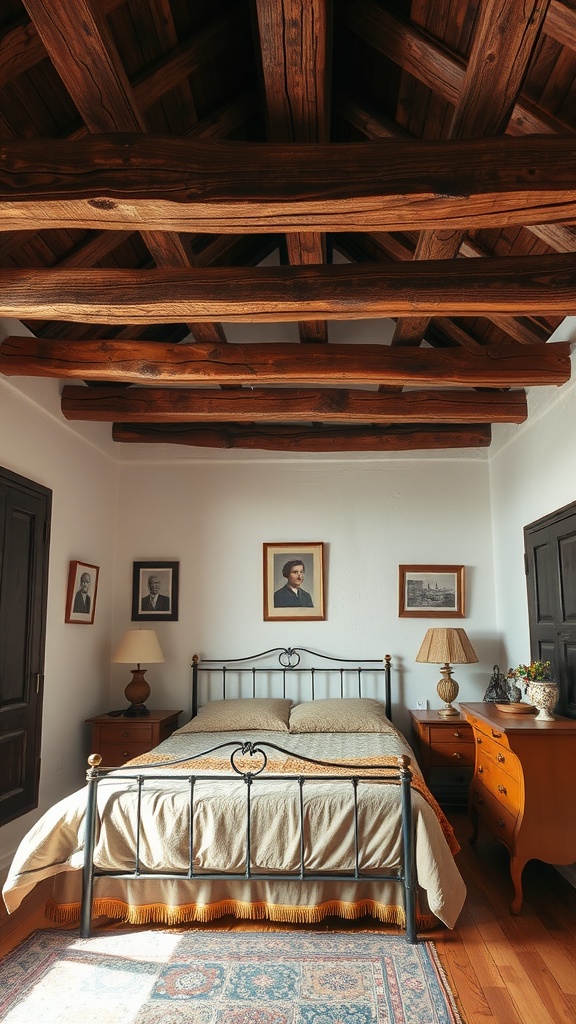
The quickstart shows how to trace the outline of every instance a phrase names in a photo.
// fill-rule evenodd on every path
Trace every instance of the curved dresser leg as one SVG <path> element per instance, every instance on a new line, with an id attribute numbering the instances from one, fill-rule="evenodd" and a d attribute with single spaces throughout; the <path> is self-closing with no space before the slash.
<path id="1" fill-rule="evenodd" d="M 510 862 L 510 872 L 512 881 L 514 888 L 514 898 L 511 904 L 510 910 L 513 915 L 520 914 L 523 896 L 522 885 L 522 874 L 527 860 L 514 856 Z"/>

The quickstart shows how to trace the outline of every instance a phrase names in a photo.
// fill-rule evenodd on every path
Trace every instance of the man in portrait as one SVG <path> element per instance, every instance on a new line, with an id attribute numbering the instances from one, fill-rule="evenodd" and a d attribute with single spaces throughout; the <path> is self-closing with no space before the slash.
<path id="1" fill-rule="evenodd" d="M 274 593 L 274 608 L 281 608 L 304 607 L 309 608 L 314 606 L 311 594 L 304 590 L 302 585 L 304 581 L 305 573 L 304 562 L 300 559 L 291 559 L 285 563 L 282 569 L 282 574 L 286 581 L 285 585 Z"/>
<path id="2" fill-rule="evenodd" d="M 87 572 L 83 572 L 80 577 L 79 588 L 74 597 L 73 608 L 73 613 L 84 613 L 89 614 L 91 606 L 91 597 L 89 592 L 91 583 L 91 575 Z"/>
<path id="3" fill-rule="evenodd" d="M 162 583 L 160 578 L 157 574 L 152 574 L 148 577 L 147 584 L 149 593 L 141 599 L 141 612 L 170 612 L 170 597 L 160 592 Z"/>

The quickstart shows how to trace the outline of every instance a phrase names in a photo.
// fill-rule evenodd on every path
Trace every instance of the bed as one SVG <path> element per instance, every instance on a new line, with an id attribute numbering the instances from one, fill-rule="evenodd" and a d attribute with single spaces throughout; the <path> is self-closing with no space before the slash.
<path id="1" fill-rule="evenodd" d="M 46 912 L 55 922 L 79 923 L 82 936 L 89 935 L 93 919 L 103 916 L 137 924 L 155 922 L 171 925 L 213 920 L 224 915 L 311 924 L 331 915 L 354 918 L 368 914 L 381 921 L 404 927 L 409 941 L 440 922 L 453 928 L 463 903 L 466 890 L 454 860 L 458 847 L 450 825 L 426 787 L 408 743 L 391 721 L 391 659 L 341 659 L 300 648 L 275 648 L 246 659 L 193 659 L 190 720 L 151 752 L 116 770 L 103 767 L 97 751 L 90 758 L 86 787 L 52 807 L 24 838 L 15 856 L 2 894 L 9 913 L 36 884 L 50 876 L 53 888 Z"/>

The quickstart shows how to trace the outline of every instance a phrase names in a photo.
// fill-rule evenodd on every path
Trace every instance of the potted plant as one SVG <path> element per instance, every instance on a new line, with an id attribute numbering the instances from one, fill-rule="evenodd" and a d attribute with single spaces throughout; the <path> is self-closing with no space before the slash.
<path id="1" fill-rule="evenodd" d="M 520 664 L 508 674 L 514 677 L 530 701 L 539 710 L 535 720 L 544 721 L 554 721 L 552 711 L 558 701 L 558 688 L 557 683 L 551 679 L 551 662 L 535 660 L 527 664 Z"/>

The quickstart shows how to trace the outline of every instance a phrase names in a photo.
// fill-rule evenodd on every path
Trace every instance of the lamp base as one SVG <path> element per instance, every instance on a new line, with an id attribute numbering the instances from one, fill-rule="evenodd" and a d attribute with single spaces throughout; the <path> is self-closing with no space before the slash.
<path id="1" fill-rule="evenodd" d="M 139 666 L 132 670 L 132 678 L 126 687 L 124 692 L 126 698 L 130 705 L 123 713 L 125 717 L 146 716 L 150 714 L 149 710 L 145 707 L 145 702 L 150 694 L 150 687 L 145 678 L 144 679 L 145 671 Z"/>
<path id="2" fill-rule="evenodd" d="M 446 663 L 441 668 L 442 677 L 437 685 L 437 692 L 441 700 L 446 704 L 438 713 L 440 717 L 450 717 L 459 715 L 459 711 L 452 706 L 452 701 L 456 699 L 459 691 L 459 684 L 451 677 L 452 669 L 450 665 Z"/>
<path id="3" fill-rule="evenodd" d="M 134 704 L 126 708 L 122 716 L 125 717 L 144 717 L 150 715 L 150 711 L 146 707 L 144 704 Z"/>

